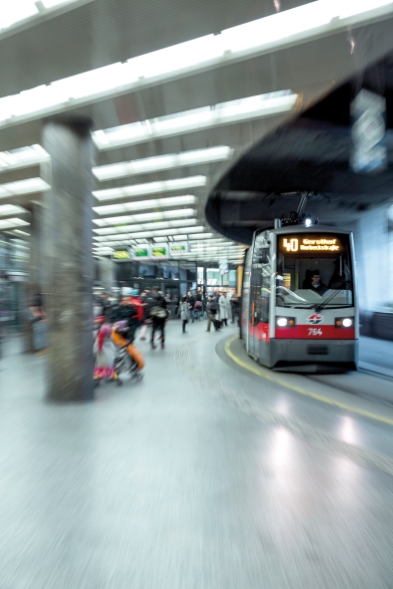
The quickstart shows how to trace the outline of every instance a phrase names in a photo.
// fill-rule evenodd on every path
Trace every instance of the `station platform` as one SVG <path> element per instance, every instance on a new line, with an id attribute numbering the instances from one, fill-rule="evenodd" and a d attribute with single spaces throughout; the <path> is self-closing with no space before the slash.
<path id="1" fill-rule="evenodd" d="M 248 358 L 233 326 L 207 334 L 205 321 L 188 325 L 188 334 L 182 336 L 180 322 L 168 322 L 166 350 L 150 350 L 147 342 L 137 342 L 146 360 L 145 378 L 140 382 L 125 382 L 122 388 L 109 383 L 99 387 L 95 403 L 56 406 L 44 403 L 46 354 L 35 356 L 20 353 L 18 341 L 10 342 L 0 363 L 0 589 L 61 589 L 289 589 L 391 589 L 393 576 L 393 399 L 393 381 L 367 373 L 310 377 L 269 372 Z"/>

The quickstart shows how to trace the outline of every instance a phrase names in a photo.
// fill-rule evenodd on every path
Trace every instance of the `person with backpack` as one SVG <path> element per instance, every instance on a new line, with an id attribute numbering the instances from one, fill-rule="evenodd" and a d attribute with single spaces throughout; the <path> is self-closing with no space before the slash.
<path id="1" fill-rule="evenodd" d="M 129 297 L 123 297 L 117 309 L 116 318 L 112 333 L 112 340 L 118 348 L 127 347 L 127 353 L 136 364 L 140 372 L 144 367 L 144 359 L 140 353 L 133 344 L 135 337 L 135 333 L 139 325 L 138 313 L 134 305 L 131 304 Z"/>
<path id="2" fill-rule="evenodd" d="M 208 322 L 206 331 L 210 333 L 211 324 L 212 322 L 216 332 L 219 328 L 218 325 L 219 323 L 217 319 L 216 319 L 218 315 L 218 303 L 214 300 L 212 296 L 209 296 L 208 299 L 207 305 L 206 305 L 208 317 Z"/>
<path id="3" fill-rule="evenodd" d="M 166 322 L 168 318 L 167 303 L 164 297 L 159 292 L 157 288 L 152 289 L 153 299 L 150 312 L 150 316 L 152 320 L 151 347 L 152 350 L 156 349 L 155 341 L 155 335 L 157 331 L 162 334 L 158 337 L 161 341 L 161 349 L 165 349 L 165 328 Z"/>

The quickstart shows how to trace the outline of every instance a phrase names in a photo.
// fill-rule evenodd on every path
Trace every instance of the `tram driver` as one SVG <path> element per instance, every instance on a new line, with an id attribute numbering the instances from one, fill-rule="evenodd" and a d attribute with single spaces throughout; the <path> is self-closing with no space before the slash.
<path id="1" fill-rule="evenodd" d="M 319 270 L 317 269 L 309 271 L 309 280 L 308 284 L 304 284 L 303 287 L 308 289 L 315 290 L 321 297 L 326 293 L 328 289 L 326 285 L 322 282 Z"/>

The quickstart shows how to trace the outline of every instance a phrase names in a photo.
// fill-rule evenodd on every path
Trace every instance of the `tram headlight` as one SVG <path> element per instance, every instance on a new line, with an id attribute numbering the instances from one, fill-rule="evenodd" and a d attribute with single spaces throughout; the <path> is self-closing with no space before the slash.
<path id="1" fill-rule="evenodd" d="M 310 227 L 312 224 L 312 219 L 310 217 L 306 217 L 305 221 L 305 225 L 306 227 Z"/>
<path id="2" fill-rule="evenodd" d="M 295 318 L 289 317 L 277 317 L 276 320 L 276 325 L 281 328 L 285 327 L 289 327 L 290 328 L 295 327 L 296 323 L 296 322 Z"/>
<path id="3" fill-rule="evenodd" d="M 336 318 L 335 321 L 335 327 L 338 328 L 350 328 L 354 327 L 354 318 L 352 317 L 344 317 L 342 318 Z"/>

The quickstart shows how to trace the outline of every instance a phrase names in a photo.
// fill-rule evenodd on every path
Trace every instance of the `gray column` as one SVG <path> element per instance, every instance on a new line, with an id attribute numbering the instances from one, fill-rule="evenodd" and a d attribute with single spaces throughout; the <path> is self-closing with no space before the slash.
<path id="1" fill-rule="evenodd" d="M 93 366 L 92 301 L 93 269 L 92 244 L 92 169 L 93 146 L 91 138 L 91 120 L 78 119 L 69 121 L 51 121 L 45 125 L 43 135 L 44 147 L 51 156 L 51 190 L 44 196 L 44 229 L 45 233 L 44 282 L 45 305 L 49 323 L 49 342 L 47 384 L 47 400 L 58 402 L 87 401 L 93 399 Z"/>
<path id="2" fill-rule="evenodd" d="M 116 270 L 114 261 L 110 259 L 106 258 L 101 258 L 99 261 L 99 268 L 100 280 L 101 286 L 105 289 L 108 294 L 111 294 L 113 288 L 116 284 L 115 272 Z"/>

